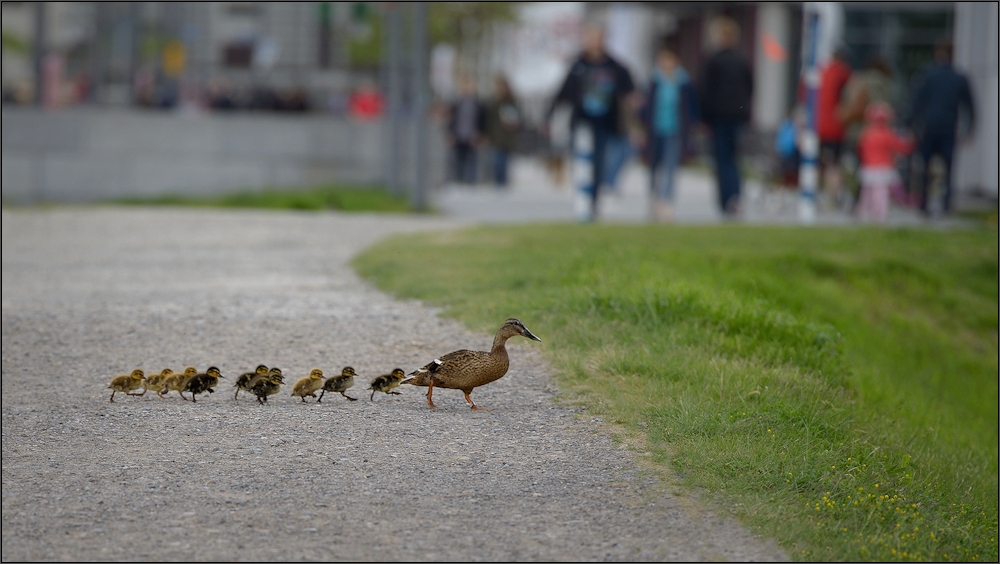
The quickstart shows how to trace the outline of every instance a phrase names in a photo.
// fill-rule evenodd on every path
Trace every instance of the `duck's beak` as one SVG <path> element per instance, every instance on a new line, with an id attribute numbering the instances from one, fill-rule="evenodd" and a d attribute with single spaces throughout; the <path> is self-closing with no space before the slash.
<path id="1" fill-rule="evenodd" d="M 542 342 L 540 341 L 542 340 L 533 334 L 525 327 L 524 330 L 525 331 L 524 335 L 525 337 L 538 342 Z"/>

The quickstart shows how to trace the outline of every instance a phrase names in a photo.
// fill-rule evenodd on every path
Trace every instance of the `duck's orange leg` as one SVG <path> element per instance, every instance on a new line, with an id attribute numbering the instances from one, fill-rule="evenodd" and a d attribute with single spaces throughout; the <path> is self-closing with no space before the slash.
<path id="1" fill-rule="evenodd" d="M 428 391 L 426 395 L 427 399 L 428 407 L 431 408 L 436 408 L 436 405 L 433 403 L 432 398 L 433 385 L 433 381 L 431 381 L 428 387 Z"/>
<path id="2" fill-rule="evenodd" d="M 471 404 L 471 409 L 476 410 L 480 410 L 487 411 L 490 409 L 477 406 L 473 401 L 470 396 L 470 391 L 463 391 L 466 399 L 469 404 Z"/>

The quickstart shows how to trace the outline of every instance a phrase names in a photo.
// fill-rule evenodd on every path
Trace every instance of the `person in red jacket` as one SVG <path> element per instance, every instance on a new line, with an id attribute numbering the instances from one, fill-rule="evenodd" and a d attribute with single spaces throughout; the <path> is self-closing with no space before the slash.
<path id="1" fill-rule="evenodd" d="M 899 136 L 892 128 L 893 112 L 890 106 L 883 102 L 872 102 L 865 111 L 866 125 L 857 141 L 857 148 L 860 166 L 861 194 L 857 212 L 861 219 L 884 223 L 887 217 L 890 189 L 893 185 L 902 183 L 895 164 L 897 155 L 906 155 L 912 152 L 915 144 L 913 138 Z"/>
<path id="2" fill-rule="evenodd" d="M 837 115 L 844 89 L 852 74 L 852 69 L 847 60 L 848 56 L 845 48 L 838 48 L 831 60 L 822 71 L 817 101 L 816 127 L 820 142 L 820 163 L 824 188 L 830 196 L 836 200 L 841 198 L 841 180 L 840 159 L 843 148 L 846 127 Z"/>

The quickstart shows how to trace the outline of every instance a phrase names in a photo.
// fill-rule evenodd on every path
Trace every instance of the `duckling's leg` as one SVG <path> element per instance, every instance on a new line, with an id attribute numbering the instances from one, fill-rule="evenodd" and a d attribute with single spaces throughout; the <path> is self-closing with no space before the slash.
<path id="1" fill-rule="evenodd" d="M 323 397 L 325 393 L 325 389 L 323 390 L 322 390 L 317 400 L 317 403 L 321 403 L 322 397 Z"/>
<path id="2" fill-rule="evenodd" d="M 342 391 L 343 392 L 340 392 L 342 396 L 346 398 L 351 401 L 357 401 L 357 398 L 354 398 L 346 395 L 346 393 Z"/>
<path id="3" fill-rule="evenodd" d="M 432 400 L 433 385 L 433 381 L 429 381 L 428 390 L 426 395 L 427 399 L 428 407 L 433 409 L 437 407 Z"/>
<path id="4" fill-rule="evenodd" d="M 183 391 L 179 391 L 180 396 L 185 400 L 188 401 L 188 397 L 187 399 L 183 394 Z"/>
<path id="5" fill-rule="evenodd" d="M 110 397 L 110 403 L 113 403 L 113 398 L 117 390 L 113 390 L 113 391 Z"/>
<path id="6" fill-rule="evenodd" d="M 238 400 L 238 395 L 240 390 L 237 387 L 234 397 L 234 401 Z"/>
<path id="7" fill-rule="evenodd" d="M 373 401 L 373 397 L 374 397 L 375 390 L 373 390 L 370 397 L 370 401 Z"/>
<path id="8" fill-rule="evenodd" d="M 476 410 L 480 410 L 487 411 L 490 409 L 477 406 L 473 401 L 470 396 L 470 391 L 463 391 L 466 399 L 469 404 L 471 404 L 471 409 Z"/>

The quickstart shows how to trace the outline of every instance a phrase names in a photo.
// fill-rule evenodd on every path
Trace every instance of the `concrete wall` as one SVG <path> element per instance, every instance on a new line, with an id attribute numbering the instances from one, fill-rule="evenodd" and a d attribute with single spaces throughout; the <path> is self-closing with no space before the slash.
<path id="1" fill-rule="evenodd" d="M 57 111 L 5 107 L 2 111 L 2 193 L 4 202 L 64 201 L 81 202 L 133 195 L 217 193 L 249 188 L 306 186 L 324 182 L 374 183 L 385 182 L 389 168 L 385 149 L 389 133 L 381 122 L 359 123 L 334 117 L 313 115 L 285 116 L 251 114 L 182 114 L 123 109 L 80 108 Z M 443 182 L 445 155 L 440 128 L 432 126 L 430 138 L 432 163 L 430 169 L 432 187 Z M 413 139 L 408 128 L 403 128 L 401 176 L 405 188 L 413 185 Z"/>

